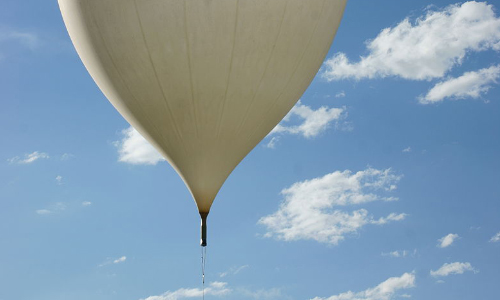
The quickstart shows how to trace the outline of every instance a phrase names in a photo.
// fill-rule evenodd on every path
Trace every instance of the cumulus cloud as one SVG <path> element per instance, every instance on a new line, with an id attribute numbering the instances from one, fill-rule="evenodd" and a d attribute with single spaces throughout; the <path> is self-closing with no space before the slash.
<path id="1" fill-rule="evenodd" d="M 490 242 L 500 242 L 500 232 L 497 233 L 497 234 L 493 236 L 490 240 Z"/>
<path id="2" fill-rule="evenodd" d="M 89 201 L 84 201 L 83 203 L 82 201 L 82 206 L 89 206 L 93 203 Z"/>
<path id="3" fill-rule="evenodd" d="M 407 153 L 411 152 L 412 148 L 411 150 L 411 147 L 408 147 L 402 150 L 403 153 Z"/>
<path id="4" fill-rule="evenodd" d="M 60 185 L 62 184 L 62 176 L 58 175 L 55 179 L 57 184 Z"/>
<path id="5" fill-rule="evenodd" d="M 303 104 L 299 101 L 284 118 L 281 123 L 276 126 L 271 132 L 270 135 L 275 134 L 282 134 L 286 133 L 291 134 L 301 135 L 307 138 L 312 138 L 317 136 L 330 127 L 333 121 L 337 121 L 344 117 L 347 108 L 330 108 L 326 106 L 323 106 L 315 110 L 308 106 Z M 296 119 L 300 119 L 300 124 L 294 125 L 290 124 Z"/>
<path id="6" fill-rule="evenodd" d="M 489 68 L 485 68 L 474 72 L 465 72 L 462 76 L 455 78 L 451 78 L 438 83 L 432 88 L 428 92 L 425 96 L 419 98 L 419 102 L 423 104 L 430 104 L 444 101 L 444 99 L 448 99 L 455 100 L 469 98 L 478 98 L 483 94 L 484 94 L 491 88 L 491 84 L 497 83 L 497 80 L 500 76 L 500 64 Z"/>
<path id="7" fill-rule="evenodd" d="M 50 158 L 48 154 L 46 153 L 41 152 L 37 151 L 33 151 L 35 152 L 29 154 L 25 154 L 23 158 L 16 156 L 7 160 L 9 163 L 14 164 L 14 163 L 21 164 L 30 164 L 40 159 L 46 159 Z"/>
<path id="8" fill-rule="evenodd" d="M 469 262 L 463 263 L 459 262 L 455 262 L 453 263 L 446 263 L 437 270 L 435 271 L 431 270 L 430 275 L 434 277 L 444 277 L 453 274 L 462 274 L 467 271 L 471 271 L 475 273 L 479 272 L 474 268 L 473 268 Z"/>
<path id="9" fill-rule="evenodd" d="M 415 273 L 405 273 L 399 277 L 392 277 L 386 280 L 375 287 L 359 292 L 354 292 L 350 291 L 336 295 L 326 298 L 316 297 L 311 300 L 386 300 L 395 299 L 399 290 L 402 290 L 410 288 L 415 287 Z"/>
<path id="10" fill-rule="evenodd" d="M 439 242 L 437 246 L 440 248 L 445 248 L 452 245 L 455 240 L 459 238 L 459 236 L 460 235 L 451 233 L 447 235 L 438 240 L 438 242 Z"/>
<path id="11" fill-rule="evenodd" d="M 200 298 L 203 294 L 203 290 L 198 288 L 192 288 L 190 289 L 182 288 L 175 291 L 167 291 L 161 295 L 155 296 L 150 296 L 140 300 L 175 300 L 189 298 Z M 220 296 L 224 296 L 229 294 L 232 290 L 227 287 L 227 282 L 213 282 L 205 289 L 204 293 L 205 295 Z"/>
<path id="12" fill-rule="evenodd" d="M 412 80 L 426 80 L 442 77 L 455 66 L 461 64 L 466 55 L 470 52 L 476 52 L 491 49 L 500 51 L 500 19 L 496 16 L 492 5 L 482 2 L 469 1 L 462 4 L 454 4 L 440 10 L 434 10 L 428 9 L 425 14 L 412 22 L 408 17 L 393 27 L 384 29 L 373 39 L 366 43 L 368 54 L 361 57 L 358 62 L 351 62 L 344 53 L 338 53 L 326 61 L 321 75 L 329 81 L 351 78 L 357 79 L 368 78 L 381 78 L 389 76 L 394 76 Z"/>
<path id="13" fill-rule="evenodd" d="M 399 221 L 405 218 L 406 214 L 400 214 L 392 213 L 387 216 L 376 219 L 368 213 L 366 209 L 358 209 L 350 212 L 339 209 L 375 201 L 396 201 L 398 198 L 385 195 L 396 189 L 396 184 L 402 176 L 395 175 L 390 169 L 382 170 L 369 168 L 353 174 L 350 170 L 338 171 L 316 178 L 295 183 L 290 187 L 283 189 L 280 193 L 285 197 L 276 213 L 260 218 L 259 223 L 267 227 L 266 237 L 273 237 L 287 241 L 302 240 L 315 240 L 322 243 L 336 245 L 349 234 L 353 234 L 367 224 L 383 225 L 391 221 Z"/>
<path id="14" fill-rule="evenodd" d="M 122 162 L 139 165 L 155 165 L 159 162 L 165 160 L 152 145 L 143 138 L 138 131 L 131 126 L 128 128 L 123 130 L 122 133 L 123 137 L 121 141 L 115 142 L 115 144 L 118 148 L 119 157 L 119 161 Z"/>

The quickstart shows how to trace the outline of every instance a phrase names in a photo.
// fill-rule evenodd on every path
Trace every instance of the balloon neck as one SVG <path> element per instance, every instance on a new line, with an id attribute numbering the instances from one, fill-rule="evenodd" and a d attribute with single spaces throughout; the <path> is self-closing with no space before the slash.
<path id="1" fill-rule="evenodd" d="M 207 212 L 200 212 L 201 222 L 201 239 L 200 244 L 202 247 L 206 247 L 207 245 L 207 225 L 206 223 L 207 217 L 209 213 Z"/>

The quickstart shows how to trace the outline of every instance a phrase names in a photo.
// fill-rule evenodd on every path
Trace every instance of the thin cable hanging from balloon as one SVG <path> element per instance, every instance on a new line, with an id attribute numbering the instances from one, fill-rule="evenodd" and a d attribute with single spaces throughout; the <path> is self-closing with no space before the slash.
<path id="1" fill-rule="evenodd" d="M 207 252 L 206 247 L 201 246 L 201 259 L 202 277 L 202 294 L 203 298 L 202 299 L 204 300 L 204 293 L 205 277 L 205 273 L 206 255 L 207 257 L 206 250 Z"/>

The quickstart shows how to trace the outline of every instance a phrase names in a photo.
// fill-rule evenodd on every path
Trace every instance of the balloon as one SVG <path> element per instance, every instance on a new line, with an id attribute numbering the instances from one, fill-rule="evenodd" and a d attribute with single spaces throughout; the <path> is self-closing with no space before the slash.
<path id="1" fill-rule="evenodd" d="M 116 109 L 134 127 L 161 153 L 180 175 L 191 192 L 200 213 L 205 220 L 217 193 L 231 172 L 246 155 L 272 130 L 294 105 L 312 81 L 327 53 L 340 22 L 347 0 L 59 0 L 60 9 L 70 36 L 81 59 L 98 86 Z"/>

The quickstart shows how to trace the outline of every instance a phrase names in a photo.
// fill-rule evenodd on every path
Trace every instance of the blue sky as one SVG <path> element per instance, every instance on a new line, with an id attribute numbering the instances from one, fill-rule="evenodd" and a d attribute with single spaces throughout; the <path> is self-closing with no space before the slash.
<path id="1" fill-rule="evenodd" d="M 326 300 L 453 299 L 496 299 L 500 274 L 500 39 L 500 5 L 492 2 L 415 1 L 349 1 L 338 34 L 317 77 L 283 122 L 240 163 L 220 191 L 209 216 L 209 242 L 206 275 L 206 299 L 303 299 Z M 121 299 L 169 300 L 202 298 L 199 235 L 199 217 L 193 200 L 179 176 L 124 120 L 107 101 L 84 68 L 67 35 L 56 1 L 4 0 L 0 3 L 0 132 L 3 139 L 0 156 L 0 300 Z"/>

